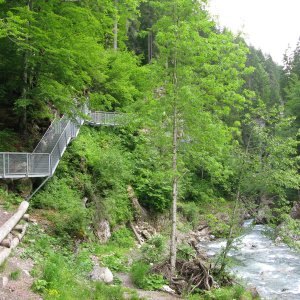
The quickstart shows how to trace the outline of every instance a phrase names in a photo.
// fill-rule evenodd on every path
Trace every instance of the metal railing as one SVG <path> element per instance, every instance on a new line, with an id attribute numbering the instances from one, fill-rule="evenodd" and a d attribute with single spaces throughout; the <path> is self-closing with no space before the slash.
<path id="1" fill-rule="evenodd" d="M 71 140 L 77 136 L 81 126 L 84 122 L 83 118 L 78 117 L 72 121 L 64 115 L 61 119 L 57 119 L 53 121 L 40 141 L 32 153 L 16 152 L 0 152 L 0 178 L 12 178 L 35 177 L 45 177 L 52 176 L 62 156 Z M 86 111 L 91 120 L 88 121 L 89 124 L 97 126 L 97 125 L 114 126 L 118 125 L 118 113 L 94 112 L 90 112 Z"/>
<path id="2" fill-rule="evenodd" d="M 120 125 L 120 114 L 115 112 L 110 112 L 94 111 L 96 112 L 91 112 L 90 111 L 89 116 L 91 119 L 90 123 L 94 125 L 114 126 Z"/>
<path id="3" fill-rule="evenodd" d="M 42 177 L 47 176 L 50 172 L 49 164 L 50 160 L 50 154 L 46 153 L 34 153 L 2 152 L 0 155 L 0 178 L 10 178 L 33 177 Z"/>

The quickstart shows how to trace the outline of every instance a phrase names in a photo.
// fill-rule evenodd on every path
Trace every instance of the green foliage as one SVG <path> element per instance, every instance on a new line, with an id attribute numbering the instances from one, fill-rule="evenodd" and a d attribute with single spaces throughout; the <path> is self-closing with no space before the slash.
<path id="1" fill-rule="evenodd" d="M 42 279 L 39 279 L 35 280 L 32 286 L 32 290 L 38 293 L 43 293 L 46 289 L 47 285 L 47 281 Z"/>
<path id="2" fill-rule="evenodd" d="M 11 193 L 10 193 L 6 191 L 1 188 L 0 189 L 0 201 L 4 206 L 4 208 L 10 210 L 14 208 L 14 206 L 18 205 L 24 200 L 19 196 L 15 194 Z"/>
<path id="3" fill-rule="evenodd" d="M 281 217 L 282 223 L 278 226 L 277 230 L 278 234 L 286 244 L 288 244 L 290 247 L 295 249 L 299 251 L 300 249 L 300 221 L 298 220 L 293 219 L 287 214 L 282 214 Z"/>
<path id="4" fill-rule="evenodd" d="M 132 265 L 131 272 L 131 276 L 134 284 L 139 288 L 141 288 L 147 290 L 155 290 L 159 289 L 164 285 L 166 284 L 166 281 L 161 274 L 151 274 L 150 271 L 150 267 L 149 265 L 142 262 L 137 262 Z"/>
<path id="5" fill-rule="evenodd" d="M 141 250 L 143 262 L 144 261 L 148 263 L 155 263 L 161 261 L 162 261 L 166 258 L 167 250 L 166 242 L 164 237 L 160 235 L 155 235 L 148 240 L 142 245 Z"/>
<path id="6" fill-rule="evenodd" d="M 113 232 L 110 239 L 110 243 L 115 244 L 120 247 L 125 248 L 129 248 L 133 246 L 134 246 L 135 241 L 132 233 L 128 228 L 124 227 Z"/>
<path id="7" fill-rule="evenodd" d="M 112 226 L 126 222 L 132 218 L 132 214 L 127 193 L 127 186 L 132 178 L 132 162 L 130 153 L 126 152 L 121 143 L 120 138 L 109 130 L 98 131 L 87 128 L 83 128 L 83 130 L 72 146 L 70 150 L 80 165 L 84 160 L 84 166 L 88 168 L 91 173 L 93 178 L 88 178 L 88 185 L 86 184 L 85 189 L 89 186 L 87 193 L 92 202 L 92 206 L 95 212 L 94 218 L 97 220 L 103 218 L 107 218 Z M 74 164 L 74 157 L 72 161 Z"/>
<path id="8" fill-rule="evenodd" d="M 54 212 L 49 210 L 48 217 L 53 223 L 53 229 L 55 233 L 61 236 L 68 235 L 79 238 L 83 238 L 85 235 L 88 222 L 88 211 L 83 207 L 80 192 L 74 188 L 72 188 L 73 182 L 70 178 L 60 178 L 54 177 L 52 181 L 47 185 L 45 189 L 36 195 L 32 200 L 32 206 L 36 208 L 43 209 L 54 210 Z"/>
<path id="9" fill-rule="evenodd" d="M 228 223 L 227 223 L 221 218 L 213 214 L 208 214 L 205 216 L 212 233 L 214 235 L 217 237 L 223 237 L 227 236 L 228 233 L 230 228 Z"/>
<path id="10" fill-rule="evenodd" d="M 178 253 L 177 255 L 178 259 L 186 260 L 187 261 L 191 259 L 192 258 L 196 257 L 196 250 L 194 248 L 187 244 L 179 244 L 177 247 Z"/>
<path id="11" fill-rule="evenodd" d="M 4 130 L 0 130 L 0 141 L 1 139 L 0 151 L 7 152 L 11 151 L 15 151 L 16 149 L 14 145 L 15 145 L 17 138 L 17 137 L 16 133 L 11 130 L 6 129 Z"/>
<path id="12" fill-rule="evenodd" d="M 106 254 L 101 255 L 99 259 L 100 259 L 102 265 L 109 268 L 111 271 L 116 272 L 128 272 L 129 270 L 128 261 L 128 257 L 125 255 L 121 253 L 117 253 L 119 252 L 117 251 Z"/>
<path id="13" fill-rule="evenodd" d="M 99 283 L 95 284 L 83 279 L 88 277 L 88 274 L 92 271 L 93 265 L 90 257 L 93 250 L 90 243 L 81 245 L 78 250 L 75 256 L 72 246 L 72 241 L 66 240 L 46 234 L 42 229 L 37 226 L 30 226 L 24 241 L 27 245 L 23 256 L 32 258 L 36 263 L 34 268 L 31 273 L 36 279 L 33 284 L 32 289 L 36 292 L 42 294 L 44 299 L 59 299 L 63 300 L 68 299 L 72 300 L 87 299 L 99 299 L 104 300 L 111 299 L 124 300 L 122 287 L 112 287 Z M 120 252 L 125 250 L 119 245 L 115 244 L 114 249 Z M 106 246 L 105 253 L 108 257 L 110 250 L 108 246 Z M 138 299 L 135 295 L 130 293 L 130 299 Z"/>
<path id="14" fill-rule="evenodd" d="M 194 202 L 180 202 L 182 203 L 178 203 L 178 210 L 186 219 L 192 226 L 193 228 L 199 224 L 199 218 L 200 210 L 198 205 Z"/>
<path id="15" fill-rule="evenodd" d="M 113 232 L 111 237 L 108 243 L 103 245 L 98 244 L 94 245 L 93 251 L 99 258 L 100 263 L 105 266 L 114 271 L 119 272 L 125 272 L 129 271 L 129 264 L 128 253 L 134 245 L 135 242 L 131 232 L 126 227 L 122 227 L 117 230 Z"/>
<path id="16" fill-rule="evenodd" d="M 254 298 L 253 298 L 250 292 L 246 291 L 245 290 L 242 286 L 238 285 L 234 285 L 234 286 L 227 287 L 215 289 L 210 290 L 212 291 L 207 291 L 202 295 L 197 295 L 197 294 L 189 296 L 188 300 L 230 300 L 234 299 L 239 300 L 250 300 L 254 299 L 258 300 L 259 299 L 258 297 Z"/>
<path id="17" fill-rule="evenodd" d="M 103 283 L 89 284 L 82 280 L 82 274 L 76 269 L 76 265 L 68 261 L 62 256 L 52 253 L 46 260 L 43 266 L 42 275 L 42 279 L 38 279 L 33 285 L 33 289 L 38 292 L 42 293 L 45 299 L 71 299 L 98 299 L 103 300 L 116 299 L 121 300 L 125 299 L 121 287 L 114 286 L 114 287 L 107 286 Z"/>

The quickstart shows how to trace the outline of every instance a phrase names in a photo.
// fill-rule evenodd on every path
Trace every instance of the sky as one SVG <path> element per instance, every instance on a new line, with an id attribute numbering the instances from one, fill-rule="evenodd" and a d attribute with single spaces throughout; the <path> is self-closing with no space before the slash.
<path id="1" fill-rule="evenodd" d="M 282 65 L 282 58 L 289 45 L 292 51 L 295 49 L 298 40 L 300 36 L 300 0 L 210 0 L 209 10 L 213 16 L 218 16 L 217 18 L 219 25 L 228 27 L 235 33 L 242 31 L 247 42 L 257 48 L 260 48 L 263 52 L 272 56 L 273 60 Z"/>

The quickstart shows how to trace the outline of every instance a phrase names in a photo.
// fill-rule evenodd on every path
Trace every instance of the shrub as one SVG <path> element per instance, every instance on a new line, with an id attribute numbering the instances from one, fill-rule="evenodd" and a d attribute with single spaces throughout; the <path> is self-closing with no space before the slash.
<path id="1" fill-rule="evenodd" d="M 205 292 L 205 296 L 202 298 L 205 300 L 229 300 L 238 299 L 249 300 L 253 299 L 250 292 L 245 291 L 245 290 L 242 286 L 236 285 L 235 286 L 220 288 Z"/>
<path id="2" fill-rule="evenodd" d="M 161 235 L 155 235 L 145 243 L 141 246 L 142 258 L 143 260 L 148 263 L 153 263 L 161 261 L 165 258 L 167 250 L 166 243 L 164 239 Z"/>
<path id="3" fill-rule="evenodd" d="M 133 246 L 134 244 L 134 239 L 132 233 L 128 228 L 124 227 L 121 228 L 113 232 L 110 239 L 110 242 L 119 246 L 123 248 L 129 248 Z"/>
<path id="4" fill-rule="evenodd" d="M 147 264 L 143 262 L 137 262 L 133 264 L 131 268 L 131 277 L 134 284 L 139 288 L 140 288 L 144 289 L 146 286 L 146 278 L 149 273 L 150 269 L 150 266 Z"/>
<path id="5" fill-rule="evenodd" d="M 3 152 L 15 151 L 16 149 L 14 145 L 16 143 L 17 137 L 16 132 L 15 134 L 12 130 L 6 129 L 4 130 L 0 130 L 0 142 L 1 140 L 0 147 L 0 151 Z"/>
<path id="6" fill-rule="evenodd" d="M 180 244 L 176 247 L 178 248 L 177 257 L 179 259 L 188 260 L 196 256 L 196 250 L 190 246 L 186 244 Z"/>
<path id="7" fill-rule="evenodd" d="M 182 215 L 186 218 L 188 222 L 190 222 L 193 227 L 193 228 L 198 225 L 199 219 L 199 208 L 195 202 L 187 202 L 183 203 L 178 203 L 178 211 L 182 213 Z"/>
<path id="8" fill-rule="evenodd" d="M 131 270 L 131 277 L 132 279 L 134 284 L 139 288 L 141 288 L 147 290 L 156 290 L 161 288 L 161 287 L 167 283 L 166 281 L 161 274 L 151 274 L 150 271 L 150 266 L 147 264 L 140 261 L 133 264 Z"/>

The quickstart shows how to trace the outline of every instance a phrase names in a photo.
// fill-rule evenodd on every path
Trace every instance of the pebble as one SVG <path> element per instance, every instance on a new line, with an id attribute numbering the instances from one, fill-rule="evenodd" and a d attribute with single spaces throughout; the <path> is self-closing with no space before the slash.
<path id="1" fill-rule="evenodd" d="M 8 282 L 8 278 L 4 276 L 0 277 L 0 288 L 4 288 L 7 284 Z"/>

